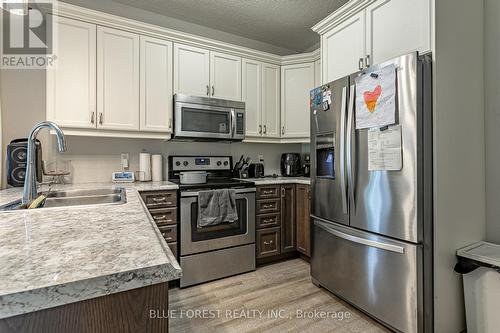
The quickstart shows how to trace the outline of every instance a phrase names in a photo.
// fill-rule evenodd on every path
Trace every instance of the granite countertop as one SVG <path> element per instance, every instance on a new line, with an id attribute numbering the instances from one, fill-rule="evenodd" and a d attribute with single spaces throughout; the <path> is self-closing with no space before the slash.
<path id="1" fill-rule="evenodd" d="M 256 178 L 242 179 L 249 181 L 254 182 L 256 186 L 265 185 L 286 184 L 301 184 L 310 185 L 310 178 L 308 177 L 277 177 L 275 178 L 271 177 L 267 177 L 265 178 Z"/>
<path id="2" fill-rule="evenodd" d="M 7 212 L 0 212 L 0 319 L 150 285 L 165 282 L 179 278 L 181 274 L 180 267 L 140 198 L 138 191 L 159 190 L 173 190 L 179 187 L 171 182 L 150 183 L 118 184 L 108 183 L 54 186 L 53 190 L 87 189 L 94 188 L 125 187 L 127 199 L 126 204 L 110 205 L 78 206 Z M 23 189 L 16 188 L 0 191 L 0 205 L 19 198 Z"/>

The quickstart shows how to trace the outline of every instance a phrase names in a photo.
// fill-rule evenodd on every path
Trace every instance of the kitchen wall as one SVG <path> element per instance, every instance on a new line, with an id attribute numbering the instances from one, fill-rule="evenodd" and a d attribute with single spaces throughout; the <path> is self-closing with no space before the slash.
<path id="1" fill-rule="evenodd" d="M 497 62 L 500 57 L 500 2 L 497 0 L 485 0 L 485 69 L 485 111 L 486 145 L 486 213 L 487 222 L 486 233 L 486 240 L 500 244 L 500 205 L 498 201 L 500 197 L 500 149 L 499 145 L 500 139 L 500 67 Z"/>
<path id="2" fill-rule="evenodd" d="M 467 245 L 485 239 L 485 129 L 484 106 L 484 68 L 491 70 L 490 66 L 484 66 L 484 12 L 483 0 L 441 0 L 435 1 L 434 79 L 434 265 L 435 332 L 451 333 L 462 332 L 465 328 L 465 319 L 463 295 L 462 276 L 453 270 L 456 260 L 456 250 Z"/>
<path id="3" fill-rule="evenodd" d="M 294 152 L 301 153 L 301 144 L 279 144 L 221 143 L 179 142 L 167 142 L 159 140 L 149 140 L 108 138 L 76 137 L 68 136 L 67 141 L 68 151 L 62 154 L 57 153 L 53 147 L 52 152 L 58 158 L 71 161 L 72 175 L 68 180 L 74 183 L 81 183 L 101 181 L 110 181 L 112 171 L 121 171 L 120 158 L 120 153 L 128 151 L 130 159 L 130 170 L 137 171 L 139 166 L 139 153 L 143 151 L 164 154 L 164 174 L 167 172 L 166 164 L 168 155 L 194 155 L 198 154 L 215 155 L 229 155 L 238 160 L 241 155 L 249 156 L 256 162 L 260 153 L 264 156 L 266 174 L 279 173 L 280 157 L 283 152 Z"/>

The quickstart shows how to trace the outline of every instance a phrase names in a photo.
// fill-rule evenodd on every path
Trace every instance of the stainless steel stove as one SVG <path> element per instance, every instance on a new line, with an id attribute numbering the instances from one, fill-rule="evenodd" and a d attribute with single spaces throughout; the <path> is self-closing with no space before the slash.
<path id="1" fill-rule="evenodd" d="M 169 156 L 169 180 L 179 184 L 180 196 L 180 263 L 183 273 L 180 283 L 181 288 L 200 283 L 255 270 L 255 184 L 253 183 L 232 178 L 232 156 Z M 235 189 L 238 220 L 234 222 L 205 227 L 198 227 L 198 198 L 200 190 L 227 189 Z M 180 173 L 189 171 L 207 171 L 207 182 L 202 184 L 180 184 Z"/>

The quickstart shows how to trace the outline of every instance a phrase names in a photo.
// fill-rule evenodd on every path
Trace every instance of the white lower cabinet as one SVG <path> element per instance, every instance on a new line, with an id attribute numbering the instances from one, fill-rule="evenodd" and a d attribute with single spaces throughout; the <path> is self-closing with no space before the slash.
<path id="1" fill-rule="evenodd" d="M 173 75 L 172 46 L 172 42 L 150 37 L 140 36 L 140 130 L 145 131 L 171 133 L 173 129 L 173 84 L 172 79 Z"/>
<path id="2" fill-rule="evenodd" d="M 54 52 L 57 56 L 55 66 L 47 69 L 47 120 L 53 121 L 63 127 L 80 128 L 96 128 L 96 25 L 53 15 L 53 23 L 57 34 L 54 40 Z"/>
<path id="3" fill-rule="evenodd" d="M 310 90 L 314 88 L 314 63 L 299 64 L 283 66 L 281 68 L 281 138 L 306 138 L 310 137 Z"/>
<path id="4" fill-rule="evenodd" d="M 98 128 L 113 130 L 139 130 L 139 35 L 115 29 L 99 26 L 97 30 L 97 92 Z"/>
<path id="5" fill-rule="evenodd" d="M 242 65 L 243 71 L 243 101 L 245 102 L 246 114 L 246 138 L 280 138 L 280 66 L 247 59 L 243 59 Z"/>

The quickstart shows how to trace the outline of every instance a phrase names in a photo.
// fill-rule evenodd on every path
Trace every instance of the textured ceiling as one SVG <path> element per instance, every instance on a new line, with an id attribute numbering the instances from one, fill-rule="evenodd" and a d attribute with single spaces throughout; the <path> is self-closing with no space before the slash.
<path id="1" fill-rule="evenodd" d="M 319 36 L 309 29 L 315 24 L 349 0 L 113 0 L 116 2 L 200 25 L 278 46 L 299 52 L 305 51 L 319 42 Z"/>

